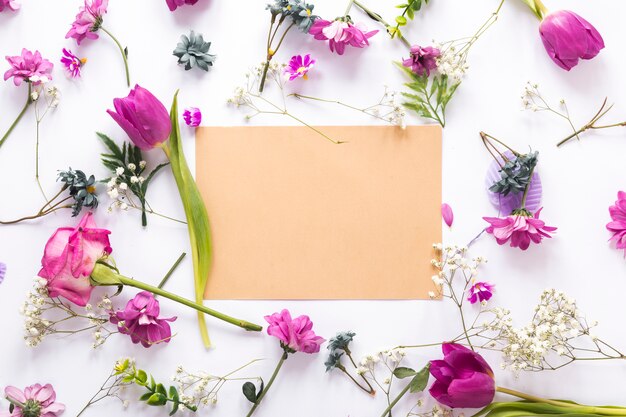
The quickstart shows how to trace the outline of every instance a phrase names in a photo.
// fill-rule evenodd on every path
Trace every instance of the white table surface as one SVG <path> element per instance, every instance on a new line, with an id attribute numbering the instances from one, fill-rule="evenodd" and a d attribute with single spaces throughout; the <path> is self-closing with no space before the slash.
<path id="1" fill-rule="evenodd" d="M 617 105 L 607 120 L 622 121 L 626 114 L 626 84 L 623 46 L 626 3 L 609 0 L 551 0 L 548 7 L 573 9 L 598 27 L 607 45 L 597 58 L 566 73 L 549 60 L 539 39 L 536 20 L 520 1 L 506 1 L 499 20 L 475 46 L 470 55 L 470 71 L 450 105 L 444 137 L 443 196 L 456 212 L 454 228 L 444 231 L 445 243 L 464 244 L 485 225 L 481 217 L 495 214 L 485 195 L 483 177 L 490 157 L 480 144 L 478 132 L 483 129 L 522 151 L 529 146 L 540 151 L 546 222 L 559 227 L 556 237 L 524 252 L 499 245 L 487 235 L 474 245 L 471 254 L 489 258 L 482 277 L 498 285 L 494 304 L 511 308 L 517 324 L 526 323 L 542 289 L 554 286 L 577 298 L 581 309 L 601 323 L 596 333 L 617 346 L 626 348 L 626 336 L 623 325 L 626 260 L 607 243 L 608 206 L 614 202 L 617 190 L 626 188 L 624 161 L 626 143 L 622 129 L 587 134 L 582 142 L 556 149 L 555 142 L 569 132 L 566 124 L 550 115 L 521 111 L 520 95 L 526 81 L 538 82 L 548 98 L 567 98 L 573 118 L 582 126 L 606 96 Z M 67 405 L 67 417 L 75 414 L 102 383 L 117 357 L 131 356 L 162 380 L 168 380 L 178 364 L 221 374 L 253 358 L 266 358 L 247 373 L 268 377 L 280 354 L 276 340 L 261 334 L 248 334 L 209 319 L 214 348 L 207 353 L 201 344 L 194 313 L 163 302 L 163 315 L 179 315 L 172 343 L 147 349 L 131 344 L 125 336 L 114 336 L 100 350 L 92 351 L 90 335 L 46 341 L 36 350 L 26 348 L 22 339 L 23 318 L 17 312 L 39 267 L 45 241 L 56 228 L 69 223 L 66 214 L 16 226 L 0 228 L 0 259 L 8 264 L 7 278 L 0 288 L 1 333 L 0 354 L 0 386 L 11 384 L 21 387 L 37 382 L 53 382 L 60 401 Z M 225 105 L 246 70 L 263 59 L 264 36 L 269 20 L 262 1 L 204 1 L 171 14 L 162 0 L 138 0 L 131 2 L 112 0 L 104 23 L 129 49 L 132 80 L 151 90 L 168 105 L 175 90 L 181 88 L 180 107 L 199 106 L 208 125 L 244 125 L 243 113 Z M 25 0 L 21 11 L 0 13 L 0 56 L 19 54 L 22 47 L 39 50 L 55 64 L 55 82 L 64 94 L 59 108 L 42 122 L 41 171 L 44 188 L 53 190 L 57 170 L 71 167 L 106 176 L 99 161 L 100 145 L 93 132 L 102 131 L 121 141 L 126 136 L 105 112 L 114 98 L 127 95 L 119 51 L 105 35 L 98 41 L 87 41 L 79 48 L 64 37 L 82 1 Z M 444 340 L 457 334 L 459 324 L 453 306 L 434 301 L 373 302 L 369 301 L 218 301 L 210 306 L 260 323 L 264 315 L 286 307 L 295 315 L 310 314 L 317 333 L 329 338 L 339 330 L 354 330 L 358 335 L 353 348 L 358 357 L 382 347 Z M 292 54 L 311 52 L 319 62 L 307 83 L 297 82 L 301 91 L 361 104 L 374 103 L 380 96 L 385 83 L 398 90 L 403 79 L 390 62 L 407 52 L 383 33 L 376 34 L 367 50 L 348 50 L 343 57 L 328 53 L 327 44 L 293 33 L 276 57 L 286 61 Z M 324 354 L 313 356 L 298 354 L 289 360 L 256 416 L 376 416 L 382 413 L 384 397 L 369 398 L 338 373 L 324 374 Z M 111 229 L 115 260 L 127 275 L 156 282 L 188 244 L 186 227 L 151 216 L 147 230 L 141 228 L 137 212 L 108 215 L 101 209 L 97 215 L 98 224 Z M 626 362 L 578 363 L 557 371 L 521 375 L 517 380 L 509 371 L 496 371 L 499 383 L 537 394 L 597 403 L 626 402 Z M 9 218 L 35 211 L 42 202 L 34 180 L 34 114 L 30 111 L 0 151 L 1 217 Z M 467 36 L 475 30 L 497 5 L 495 1 L 432 1 L 410 26 L 407 37 L 421 44 Z M 181 70 L 171 53 L 181 35 L 193 29 L 204 34 L 219 59 L 209 73 Z M 291 108 L 312 124 L 374 124 L 378 122 L 361 114 L 328 106 L 301 104 Z M 184 216 L 172 177 L 165 171 L 154 181 L 149 193 L 151 204 L 162 212 Z M 5 129 L 23 104 L 25 90 L 8 82 L 0 84 L 0 131 Z M 238 383 L 223 389 L 214 416 L 243 416 L 250 406 L 242 397 Z M 67 80 L 58 61 L 63 46 L 89 58 L 82 80 Z M 167 287 L 187 296 L 192 296 L 191 258 L 187 258 Z M 345 2 L 317 0 L 316 12 L 329 19 L 344 12 Z M 93 407 L 86 416 L 124 415 L 120 404 L 113 399 Z M 410 352 L 407 364 L 416 367 L 441 354 L 435 349 Z M 163 411 L 134 403 L 126 414 L 165 415 Z M 393 19 L 393 2 L 370 0 L 370 6 Z M 254 124 L 281 125 L 291 121 L 277 116 L 259 116 Z M 193 131 L 182 125 L 187 155 L 193 160 Z M 417 396 L 400 402 L 397 415 L 410 408 Z M 353 17 L 375 27 L 363 14 L 354 10 Z M 499 354 L 487 356 L 498 369 Z M 149 161 L 163 159 L 154 151 Z M 102 195 L 104 209 L 109 197 Z"/>

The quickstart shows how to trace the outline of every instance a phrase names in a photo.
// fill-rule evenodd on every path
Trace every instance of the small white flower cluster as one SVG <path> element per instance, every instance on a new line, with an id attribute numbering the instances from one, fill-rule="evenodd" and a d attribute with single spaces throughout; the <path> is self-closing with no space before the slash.
<path id="1" fill-rule="evenodd" d="M 397 92 L 388 90 L 390 89 L 385 84 L 383 95 L 377 104 L 363 109 L 363 112 L 377 118 L 385 121 L 393 125 L 398 126 L 405 130 L 406 127 L 406 121 L 405 123 L 406 112 L 403 106 L 398 102 L 397 98 L 399 94 Z"/>
<path id="2" fill-rule="evenodd" d="M 407 416 L 408 417 L 412 416 L 427 417 L 454 417 L 454 413 L 451 409 L 444 407 L 438 404 L 434 404 L 428 411 L 424 412 L 418 412 L 411 410 Z M 422 401 L 418 399 L 417 407 L 422 407 Z M 457 417 L 464 417 L 464 413 L 460 413 Z"/>
<path id="3" fill-rule="evenodd" d="M 559 105 L 561 106 L 561 110 L 555 108 L 549 105 L 549 104 L 544 98 L 539 90 L 539 84 L 528 81 L 525 85 L 521 96 L 522 104 L 522 110 L 530 110 L 534 112 L 541 111 L 550 111 L 562 116 L 562 117 L 569 118 L 566 103 L 564 99 L 559 100 Z"/>
<path id="4" fill-rule="evenodd" d="M 115 175 L 107 182 L 107 194 L 114 202 L 108 207 L 108 212 L 112 212 L 115 207 L 122 210 L 128 210 L 130 204 L 134 204 L 131 199 L 129 192 L 129 188 L 136 184 L 142 184 L 146 179 L 140 175 L 135 175 L 137 167 L 134 163 L 129 163 L 126 168 L 119 166 L 121 167 L 116 168 Z M 138 167 L 142 170 L 146 167 L 146 161 L 141 160 Z M 130 171 L 130 175 L 126 175 L 126 170 Z"/>
<path id="5" fill-rule="evenodd" d="M 440 243 L 434 243 L 433 248 L 439 257 L 431 259 L 431 265 L 439 271 L 437 274 L 432 276 L 433 283 L 439 287 L 438 291 L 429 291 L 429 297 L 432 298 L 443 295 L 449 295 L 453 292 L 454 279 L 457 272 L 461 273 L 463 280 L 462 285 L 466 287 L 469 283 L 477 280 L 478 272 L 478 268 L 488 261 L 484 258 L 479 256 L 471 259 L 467 258 L 466 254 L 468 250 L 467 246 L 461 247 L 458 246 L 444 245 Z"/>
<path id="6" fill-rule="evenodd" d="M 381 350 L 365 356 L 359 361 L 359 366 L 356 370 L 357 375 L 368 376 L 374 380 L 376 380 L 376 369 L 379 365 L 390 371 L 389 375 L 379 382 L 385 385 L 389 385 L 394 371 L 400 364 L 406 355 L 405 351 L 402 349 L 381 349 Z"/>
<path id="7" fill-rule="evenodd" d="M 177 383 L 180 397 L 180 401 L 189 404 L 193 404 L 199 406 L 215 405 L 218 400 L 217 394 L 221 386 L 220 381 L 223 381 L 223 378 L 202 372 L 196 373 L 187 372 L 182 366 L 178 366 L 172 380 Z"/>
<path id="8" fill-rule="evenodd" d="M 589 332 L 598 323 L 588 323 L 577 307 L 576 301 L 563 293 L 554 289 L 547 289 L 541 295 L 539 304 L 535 308 L 535 314 L 530 324 L 520 328 L 514 327 L 508 310 L 498 308 L 491 310 L 494 316 L 493 322 L 483 324 L 484 329 L 497 332 L 492 341 L 494 345 L 500 344 L 504 359 L 503 368 L 509 368 L 514 371 L 554 369 L 554 365 L 548 363 L 548 355 L 552 353 L 567 360 L 571 360 L 576 356 L 577 347 L 571 342 L 582 336 L 588 336 L 593 344 L 597 339 Z"/>
<path id="9" fill-rule="evenodd" d="M 459 52 L 458 46 L 453 43 L 447 45 L 435 43 L 435 47 L 440 50 L 441 54 L 437 59 L 437 70 L 440 74 L 445 75 L 455 84 L 459 84 L 469 69 L 469 66 L 466 61 L 468 55 L 464 52 Z M 463 47 L 460 51 L 466 51 Z"/>
<path id="10" fill-rule="evenodd" d="M 49 85 L 50 79 L 45 76 L 33 76 L 28 79 L 32 84 L 30 98 L 31 102 L 38 102 L 42 96 L 45 98 L 48 108 L 52 109 L 57 107 L 60 101 L 61 95 L 60 91 L 58 87 Z"/>
<path id="11" fill-rule="evenodd" d="M 44 313 L 48 298 L 47 280 L 37 276 L 34 279 L 32 290 L 27 293 L 27 297 L 20 309 L 20 313 L 25 317 L 24 326 L 25 333 L 24 338 L 27 346 L 32 347 L 38 346 L 49 332 L 51 322 L 41 317 Z"/>
<path id="12" fill-rule="evenodd" d="M 237 87 L 234 91 L 234 95 L 226 102 L 237 107 L 246 106 L 259 113 L 259 109 L 254 99 L 260 99 L 261 97 L 258 91 L 260 81 L 263 74 L 265 64 L 264 62 L 249 70 L 245 75 L 246 81 L 244 85 Z M 270 81 L 276 83 L 282 91 L 283 85 L 283 78 L 282 76 L 285 65 L 277 62 L 272 61 L 269 65 L 266 78 L 265 87 L 269 85 Z M 255 114 L 245 116 L 249 120 Z"/>

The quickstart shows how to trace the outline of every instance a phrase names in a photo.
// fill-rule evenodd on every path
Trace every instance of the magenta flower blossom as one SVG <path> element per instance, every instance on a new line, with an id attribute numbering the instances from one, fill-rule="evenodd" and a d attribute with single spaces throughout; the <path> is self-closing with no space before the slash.
<path id="1" fill-rule="evenodd" d="M 66 70 L 72 78 L 80 77 L 81 73 L 81 67 L 87 62 L 87 58 L 80 58 L 72 53 L 72 51 L 67 49 L 63 48 L 63 56 L 60 61 L 64 66 Z"/>
<path id="2" fill-rule="evenodd" d="M 495 285 L 491 284 L 487 282 L 474 282 L 468 290 L 468 296 L 467 300 L 472 304 L 479 302 L 487 301 L 491 299 Z"/>
<path id="3" fill-rule="evenodd" d="M 338 19 L 333 21 L 329 21 L 322 19 L 316 19 L 309 31 L 317 40 L 328 40 L 331 52 L 336 52 L 342 56 L 347 45 L 358 48 L 363 48 L 369 45 L 368 39 L 376 34 L 379 30 L 368 31 L 363 24 L 359 23 L 355 25 L 349 22 Z"/>
<path id="4" fill-rule="evenodd" d="M 13 412 L 0 412 L 0 416 L 5 417 L 56 417 L 63 413 L 65 407 L 63 404 L 56 402 L 56 394 L 51 384 L 47 384 L 43 386 L 40 384 L 35 384 L 25 388 L 23 391 L 13 386 L 7 386 L 5 389 L 5 396 L 14 406 Z"/>
<path id="5" fill-rule="evenodd" d="M 168 112 L 164 105 L 151 93 L 147 90 L 137 85 L 130 92 L 126 98 L 115 98 L 113 102 L 116 111 L 107 110 L 107 112 L 120 126 L 125 131 L 136 146 L 143 150 L 149 150 L 160 145 L 168 139 L 172 128 L 170 117 Z"/>
<path id="6" fill-rule="evenodd" d="M 62 296 L 76 305 L 85 306 L 88 302 L 93 289 L 89 277 L 93 270 L 96 262 L 101 258 L 109 255 L 112 251 L 109 240 L 109 230 L 97 228 L 90 211 L 83 216 L 77 228 L 67 227 L 59 228 L 47 242 L 42 260 L 42 268 L 38 274 L 38 276 L 47 280 L 47 287 L 50 297 Z"/>
<path id="7" fill-rule="evenodd" d="M 612 221 L 607 224 L 606 228 L 613 234 L 610 240 L 615 241 L 617 249 L 624 249 L 626 254 L 626 192 L 620 191 L 619 190 L 615 204 L 609 207 L 609 211 Z"/>
<path id="8" fill-rule="evenodd" d="M 552 60 L 560 67 L 568 71 L 577 65 L 580 59 L 587 60 L 594 58 L 605 45 L 602 37 L 595 27 L 576 13 L 566 10 L 561 10 L 549 14 L 543 19 L 539 27 L 540 35 L 545 48 Z"/>
<path id="9" fill-rule="evenodd" d="M 165 318 L 159 317 L 160 311 L 159 303 L 150 292 L 144 291 L 137 294 L 133 299 L 129 300 L 124 310 L 111 315 L 110 321 L 117 325 L 119 331 L 123 334 L 129 335 L 134 344 L 140 343 L 147 348 L 155 344 L 162 343 L 169 343 L 172 336 L 169 322 L 175 321 L 178 317 Z"/>
<path id="10" fill-rule="evenodd" d="M 451 207 L 446 203 L 442 203 L 441 207 L 441 211 L 442 217 L 447 226 L 450 227 L 452 226 L 454 218 L 454 215 Z"/>
<path id="11" fill-rule="evenodd" d="M 0 262 L 0 283 L 2 283 L 3 282 L 6 275 L 6 264 L 2 262 Z"/>
<path id="12" fill-rule="evenodd" d="M 12 11 L 17 11 L 21 6 L 21 5 L 18 1 L 14 0 L 0 0 L 0 12 L 4 11 L 6 9 L 5 8 Z"/>
<path id="13" fill-rule="evenodd" d="M 298 78 L 302 78 L 306 80 L 308 77 L 307 73 L 314 65 L 316 61 L 315 59 L 311 59 L 310 54 L 306 54 L 304 57 L 301 55 L 294 55 L 290 60 L 284 71 L 287 76 L 288 74 L 290 82 Z"/>
<path id="14" fill-rule="evenodd" d="M 70 29 L 64 38 L 74 38 L 79 46 L 84 39 L 89 39 L 94 40 L 98 38 L 97 32 L 101 26 L 103 20 L 102 16 L 107 12 L 108 0 L 84 0 L 84 6 L 80 7 L 79 12 L 76 16 L 75 20 L 72 24 Z"/>
<path id="15" fill-rule="evenodd" d="M 443 343 L 442 348 L 445 357 L 441 360 L 434 360 L 430 362 L 430 373 L 436 380 L 428 391 L 438 402 L 451 408 L 480 408 L 490 404 L 495 395 L 495 384 L 493 371 L 485 360 L 477 353 L 461 345 L 450 343 Z"/>
<path id="16" fill-rule="evenodd" d="M 403 66 L 411 69 L 412 72 L 420 76 L 429 76 L 431 71 L 437 68 L 437 59 L 441 54 L 439 49 L 432 47 L 427 47 L 423 48 L 418 45 L 413 45 L 410 49 L 410 57 L 402 61 Z"/>
<path id="17" fill-rule="evenodd" d="M 166 0 L 167 5 L 170 11 L 176 10 L 178 6 L 179 7 L 187 4 L 188 5 L 192 5 L 196 4 L 199 0 Z"/>
<path id="18" fill-rule="evenodd" d="M 201 123 L 202 119 L 202 114 L 199 108 L 193 107 L 189 107 L 184 110 L 183 114 L 183 118 L 185 122 L 188 126 L 194 127 L 198 127 Z"/>
<path id="19" fill-rule="evenodd" d="M 483 217 L 490 225 L 486 230 L 488 234 L 493 234 L 498 244 L 503 245 L 509 241 L 511 247 L 518 247 L 523 250 L 527 250 L 531 242 L 539 244 L 543 238 L 551 238 L 550 233 L 556 231 L 557 227 L 546 226 L 545 222 L 539 219 L 541 208 L 533 215 L 523 209 L 514 211 L 513 214 L 503 218 L 493 217 Z"/>
<path id="20" fill-rule="evenodd" d="M 308 316 L 303 315 L 293 319 L 288 310 L 284 309 L 279 313 L 275 313 L 270 316 L 264 317 L 269 324 L 266 332 L 270 335 L 276 337 L 281 341 L 281 346 L 286 349 L 292 352 L 302 352 L 310 354 L 319 352 L 320 345 L 326 340 L 321 337 L 316 335 L 312 329 L 313 323 Z"/>
<path id="21" fill-rule="evenodd" d="M 20 86 L 23 81 L 29 82 L 34 76 L 33 85 L 37 85 L 52 79 L 51 73 L 53 68 L 53 64 L 42 57 L 39 51 L 32 52 L 23 48 L 20 56 L 6 56 L 5 58 L 12 67 L 4 73 L 4 79 L 5 81 L 12 77 L 15 86 Z"/>

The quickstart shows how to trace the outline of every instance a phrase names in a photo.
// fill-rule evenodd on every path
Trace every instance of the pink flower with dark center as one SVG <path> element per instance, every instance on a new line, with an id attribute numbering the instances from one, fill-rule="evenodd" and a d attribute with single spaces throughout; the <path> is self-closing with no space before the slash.
<path id="1" fill-rule="evenodd" d="M 31 78 L 35 78 L 32 82 L 34 86 L 53 79 L 51 73 L 53 68 L 53 64 L 42 57 L 39 51 L 32 52 L 23 48 L 20 56 L 6 56 L 5 58 L 12 67 L 4 73 L 4 79 L 5 81 L 12 77 L 15 86 L 20 86 L 24 80 L 29 82 Z"/>
<path id="2" fill-rule="evenodd" d="M 302 352 L 310 354 L 319 352 L 320 345 L 326 340 L 321 337 L 316 335 L 312 329 L 313 323 L 308 316 L 303 315 L 293 319 L 288 310 L 284 309 L 279 313 L 275 313 L 269 316 L 264 317 L 269 324 L 266 332 L 270 335 L 276 337 L 281 341 L 281 346 L 288 351 L 293 352 Z"/>
<path id="3" fill-rule="evenodd" d="M 144 291 L 137 294 L 133 299 L 129 300 L 124 310 L 112 314 L 110 320 L 112 323 L 116 324 L 120 333 L 129 335 L 134 344 L 141 343 L 144 347 L 148 348 L 155 344 L 162 343 L 168 343 L 172 337 L 169 322 L 175 321 L 178 317 L 165 318 L 159 317 L 160 311 L 159 303 L 150 292 Z"/>
<path id="4" fill-rule="evenodd" d="M 87 62 L 87 58 L 80 58 L 72 53 L 70 50 L 63 48 L 63 56 L 60 61 L 64 66 L 66 70 L 72 78 L 80 77 L 81 73 L 81 67 Z"/>
<path id="5" fill-rule="evenodd" d="M 376 34 L 379 30 L 367 31 L 365 25 L 358 23 L 355 25 L 349 22 L 338 19 L 333 21 L 329 21 L 322 19 L 316 19 L 310 29 L 309 33 L 313 35 L 316 40 L 328 40 L 331 52 L 337 52 L 337 54 L 342 55 L 347 45 L 358 48 L 363 48 L 369 45 L 368 39 Z"/>
<path id="6" fill-rule="evenodd" d="M 292 81 L 298 78 L 302 78 L 306 80 L 308 77 L 307 73 L 314 65 L 316 61 L 315 59 L 311 59 L 310 54 L 306 54 L 305 56 L 299 55 L 292 56 L 288 64 L 285 68 L 284 73 L 289 76 L 289 80 Z"/>
<path id="7" fill-rule="evenodd" d="M 109 230 L 97 228 L 90 212 L 85 214 L 76 228 L 69 227 L 59 228 L 47 242 L 42 260 L 42 268 L 38 274 L 38 276 L 47 280 L 47 287 L 50 297 L 62 296 L 73 303 L 84 307 L 88 302 L 93 289 L 89 278 L 97 261 L 101 258 L 108 256 L 112 251 L 109 240 Z"/>
<path id="8" fill-rule="evenodd" d="M 556 231 L 557 227 L 548 226 L 538 218 L 542 209 L 540 209 L 533 215 L 524 209 L 513 211 L 513 214 L 503 218 L 493 217 L 483 217 L 490 225 L 486 230 L 488 234 L 493 234 L 498 244 L 503 245 L 510 240 L 510 246 L 519 248 L 525 250 L 529 247 L 531 242 L 539 244 L 543 238 L 551 238 L 550 233 Z"/>
<path id="9" fill-rule="evenodd" d="M 170 11 L 174 11 L 175 10 L 179 7 L 185 5 L 192 5 L 196 4 L 199 0 L 166 0 L 167 5 Z"/>
<path id="10" fill-rule="evenodd" d="M 420 76 L 429 76 L 431 71 L 437 68 L 437 59 L 441 54 L 439 49 L 432 47 L 427 47 L 423 48 L 418 45 L 413 45 L 410 49 L 410 57 L 402 61 L 403 66 L 410 68 L 412 72 Z"/>
<path id="11" fill-rule="evenodd" d="M 487 282 L 474 282 L 468 290 L 468 296 L 467 300 L 472 304 L 479 302 L 488 301 L 492 296 L 495 285 L 491 284 Z"/>
<path id="12" fill-rule="evenodd" d="M 0 412 L 0 416 L 5 417 L 56 417 L 63 413 L 65 407 L 63 404 L 56 402 L 56 394 L 51 384 L 43 385 L 39 384 L 35 384 L 25 388 L 23 391 L 13 386 L 7 386 L 5 389 L 5 397 L 14 407 L 12 412 Z"/>
<path id="13" fill-rule="evenodd" d="M 609 207 L 609 211 L 612 221 L 607 224 L 606 228 L 613 234 L 610 240 L 615 241 L 617 249 L 624 249 L 626 254 L 626 192 L 619 191 L 617 195 L 617 200 L 614 205 Z"/>
<path id="14" fill-rule="evenodd" d="M 0 12 L 4 11 L 5 8 L 12 11 L 17 11 L 21 6 L 21 5 L 18 1 L 14 0 L 0 0 Z"/>
<path id="15" fill-rule="evenodd" d="M 202 119 L 202 114 L 199 108 L 193 107 L 189 107 L 184 110 L 183 114 L 183 118 L 185 122 L 188 126 L 194 127 L 198 127 L 201 123 Z"/>
<path id="16" fill-rule="evenodd" d="M 72 24 L 70 29 L 64 38 L 74 38 L 79 46 L 84 39 L 90 39 L 94 40 L 98 38 L 97 32 L 100 28 L 103 20 L 102 16 L 107 12 L 108 0 L 85 0 L 84 5 L 80 7 L 79 12 L 76 16 L 75 20 Z"/>

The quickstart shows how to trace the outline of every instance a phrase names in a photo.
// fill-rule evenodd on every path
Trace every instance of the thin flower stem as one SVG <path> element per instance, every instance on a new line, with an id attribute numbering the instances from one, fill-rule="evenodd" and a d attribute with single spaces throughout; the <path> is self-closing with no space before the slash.
<path id="1" fill-rule="evenodd" d="M 371 395 L 375 395 L 375 392 L 371 386 L 368 388 L 361 385 L 343 366 L 339 365 L 336 367 L 341 370 L 344 374 L 348 376 L 350 380 L 351 380 L 362 390 L 367 393 Z"/>
<path id="2" fill-rule="evenodd" d="M 521 208 L 524 209 L 528 193 L 529 190 L 532 182 L 532 178 L 534 171 L 535 166 L 533 166 L 530 171 L 529 175 L 529 179 L 528 183 L 525 188 L 524 191 L 521 202 Z"/>
<path id="3" fill-rule="evenodd" d="M 393 408 L 405 394 L 409 391 L 410 387 L 410 383 L 408 383 L 393 401 L 390 402 L 388 406 L 384 411 L 381 416 L 382 417 L 390 416 L 391 417 L 391 411 Z"/>
<path id="4" fill-rule="evenodd" d="M 115 36 L 113 36 L 111 32 L 110 32 L 106 29 L 100 25 L 100 29 L 104 32 L 115 42 L 119 49 L 122 55 L 125 69 L 126 78 L 127 86 L 130 87 L 130 80 L 128 62 L 126 52 L 125 50 Z"/>
<path id="5" fill-rule="evenodd" d="M 282 44 L 286 36 L 286 35 L 289 31 L 295 24 L 296 23 L 291 23 L 284 32 L 279 41 L 277 45 L 273 50 L 272 48 L 272 56 L 276 53 Z"/>
<path id="6" fill-rule="evenodd" d="M 158 288 L 163 288 L 175 270 L 179 265 L 182 261 L 186 255 L 184 251 L 177 259 L 160 282 L 158 285 Z"/>
<path id="7" fill-rule="evenodd" d="M 19 113 L 17 117 L 4 135 L 0 141 L 0 148 L 2 146 L 23 116 L 30 105 L 33 101 L 31 97 L 32 89 L 32 84 L 28 81 L 28 94 L 26 102 L 20 113 Z"/>
<path id="8" fill-rule="evenodd" d="M 148 206 L 145 210 L 147 213 L 161 217 L 169 220 L 183 224 L 187 224 L 187 222 L 162 214 L 153 210 L 146 201 L 146 203 Z M 140 211 L 143 211 L 142 208 L 138 207 L 134 205 L 129 205 L 129 207 L 133 208 Z"/>
<path id="9" fill-rule="evenodd" d="M 382 16 L 374 12 L 357 0 L 354 0 L 353 3 L 355 5 L 365 12 L 370 18 L 378 22 L 385 27 L 389 34 L 390 30 L 394 28 L 382 18 Z M 407 48 L 411 49 L 411 44 L 402 34 L 398 33 L 397 36 L 400 40 Z"/>
<path id="10" fill-rule="evenodd" d="M 574 137 L 579 138 L 579 134 L 580 134 L 590 129 L 598 130 L 596 129 L 603 129 L 615 127 L 621 127 L 626 126 L 626 121 L 607 125 L 599 126 L 594 125 L 612 109 L 613 105 L 606 107 L 607 101 L 606 97 L 597 113 L 593 116 L 591 120 L 580 129 L 576 130 L 558 143 L 557 142 L 557 147 L 559 147 L 566 143 Z"/>
<path id="11" fill-rule="evenodd" d="M 288 357 L 288 352 L 284 351 L 268 383 L 261 392 L 250 410 L 246 417 L 250 417 L 254 412 L 271 387 L 277 376 L 283 364 Z"/>
<path id="12" fill-rule="evenodd" d="M 351 9 L 354 3 L 354 0 L 349 0 L 348 4 L 344 13 L 344 17 L 346 17 L 348 16 Z"/>
<path id="13" fill-rule="evenodd" d="M 31 216 L 27 216 L 17 219 L 9 221 L 0 221 L 1 226 L 2 225 L 8 225 L 15 224 L 19 223 L 23 221 L 36 219 L 42 217 L 59 210 L 73 207 L 70 205 L 66 205 L 64 206 L 56 207 L 36 214 Z"/>

